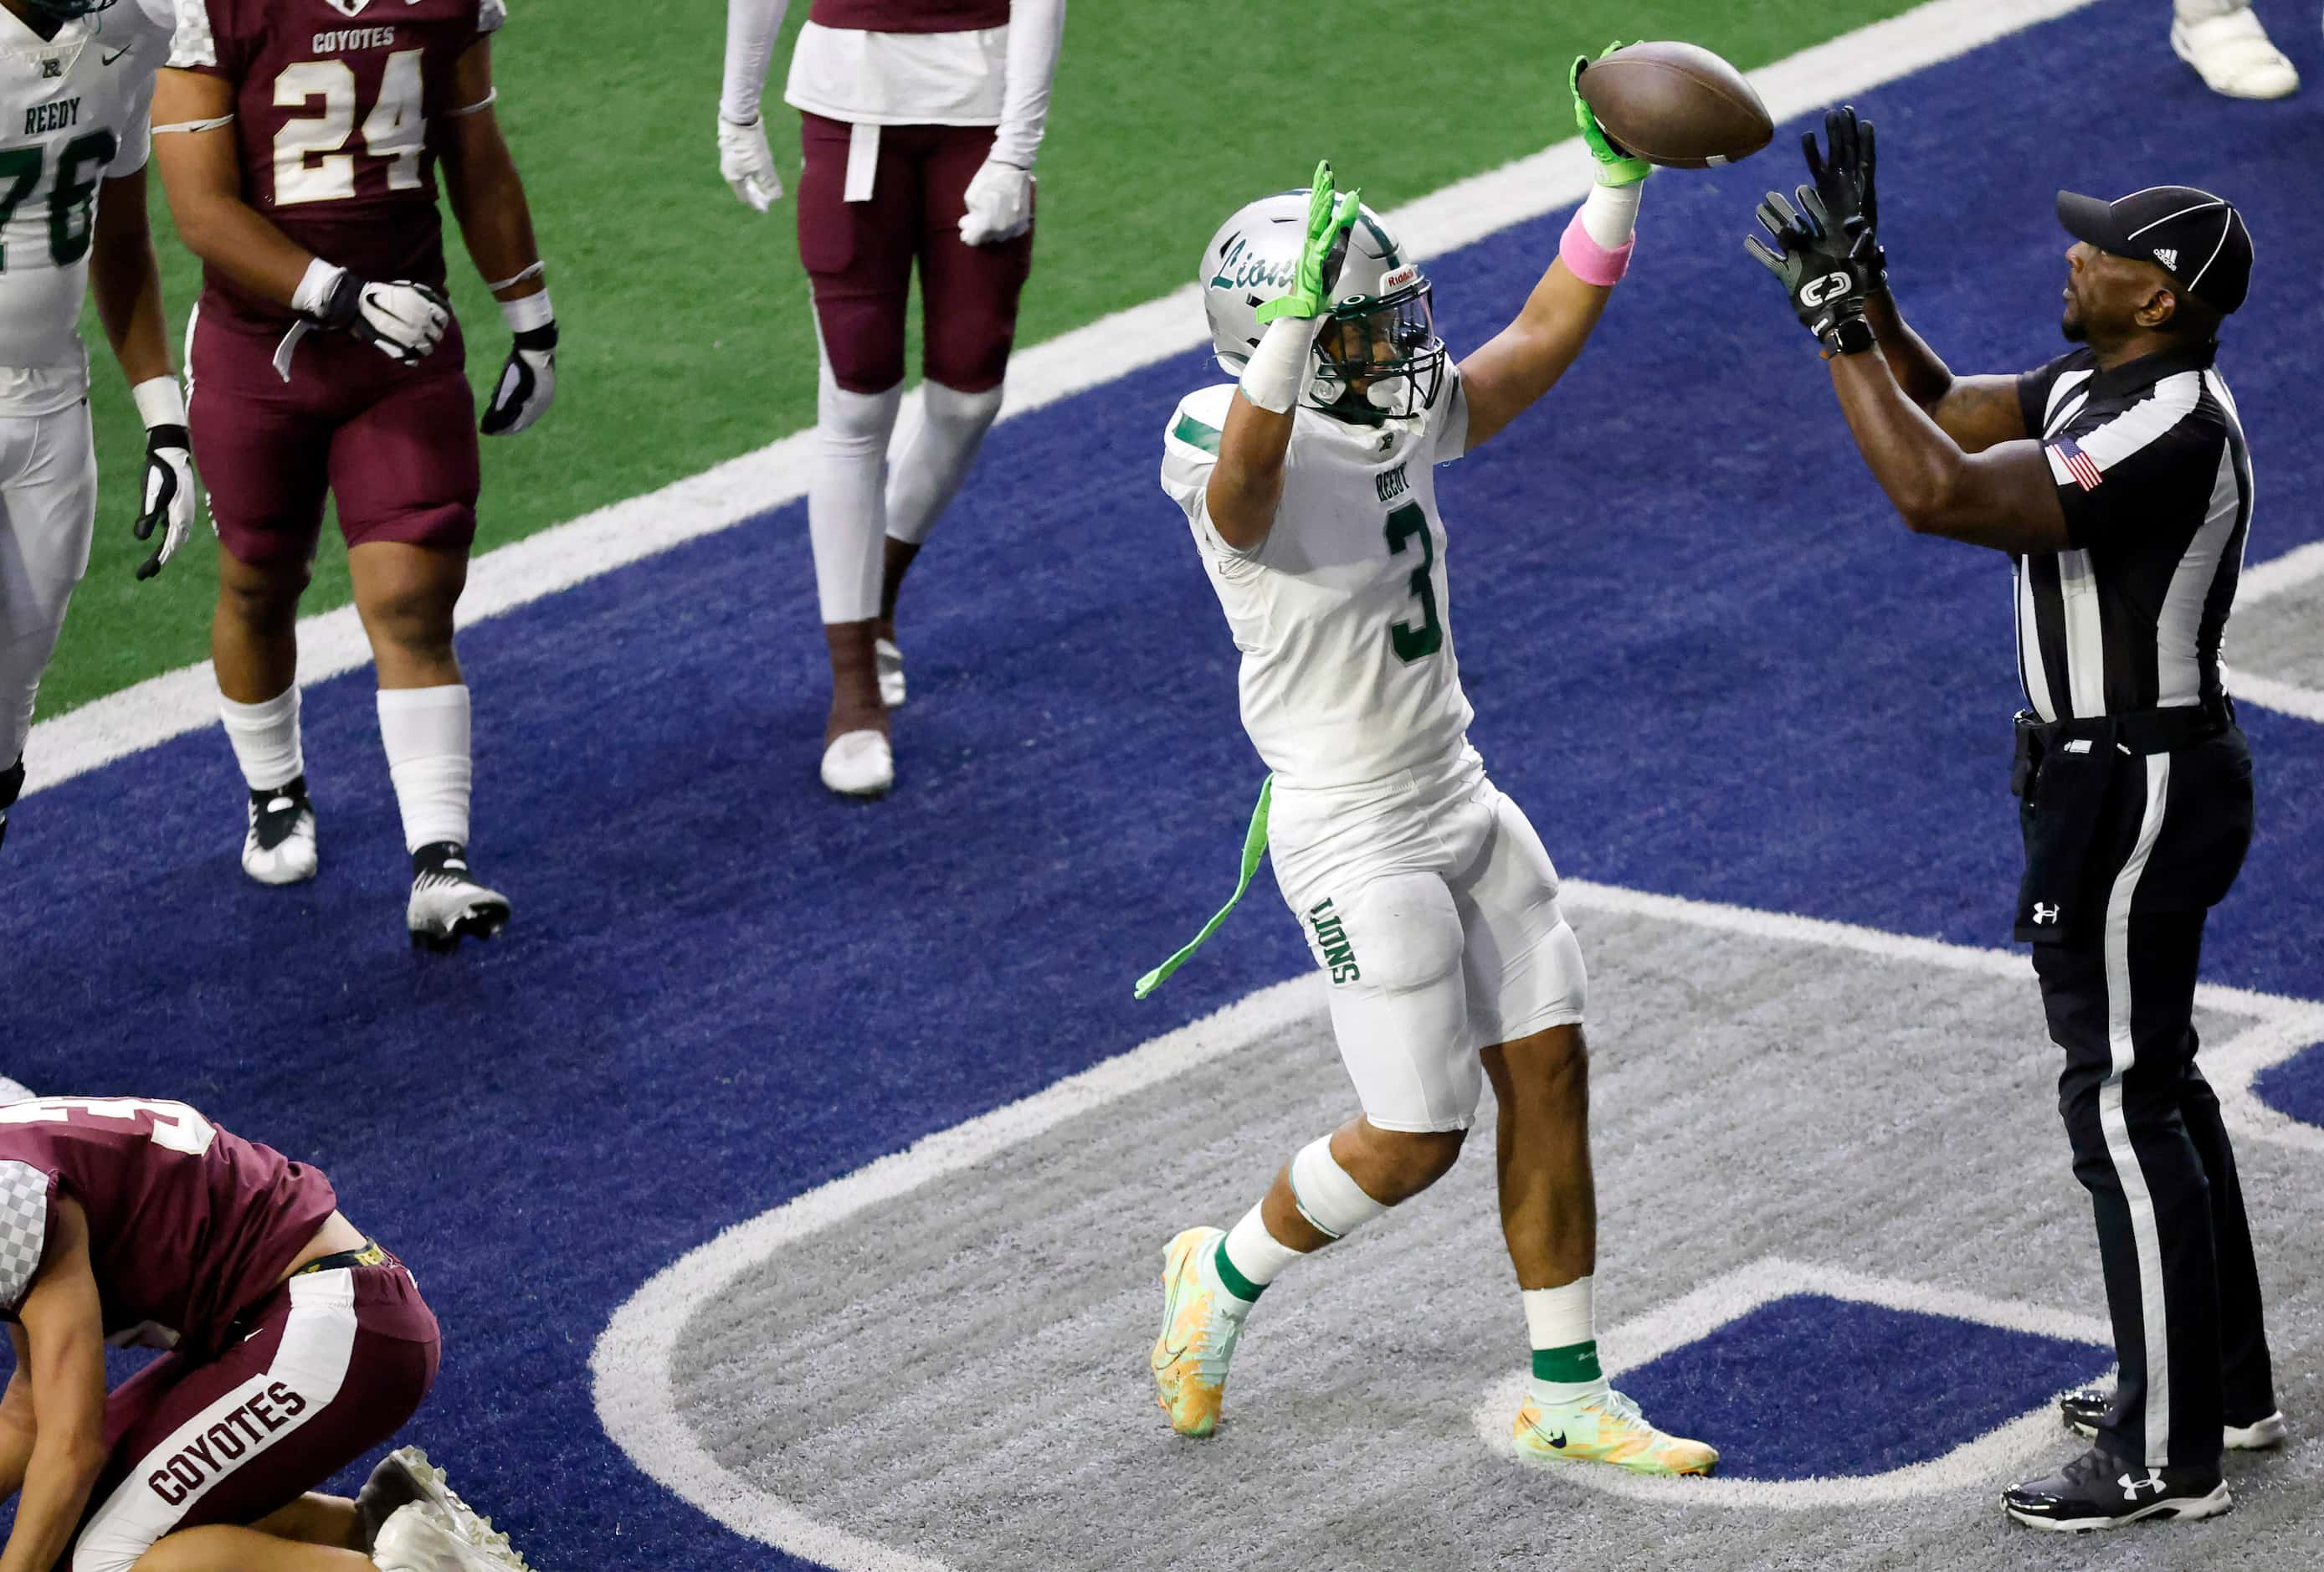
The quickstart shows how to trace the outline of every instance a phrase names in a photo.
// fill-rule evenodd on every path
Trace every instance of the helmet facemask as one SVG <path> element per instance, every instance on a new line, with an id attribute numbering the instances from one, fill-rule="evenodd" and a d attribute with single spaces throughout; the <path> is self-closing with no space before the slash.
<path id="1" fill-rule="evenodd" d="M 1351 423 L 1372 424 L 1419 415 L 1432 405 L 1440 390 L 1447 353 L 1433 328 L 1432 285 L 1425 278 L 1379 298 L 1360 297 L 1333 307 L 1316 338 L 1314 375 L 1309 389 L 1308 406 Z"/>

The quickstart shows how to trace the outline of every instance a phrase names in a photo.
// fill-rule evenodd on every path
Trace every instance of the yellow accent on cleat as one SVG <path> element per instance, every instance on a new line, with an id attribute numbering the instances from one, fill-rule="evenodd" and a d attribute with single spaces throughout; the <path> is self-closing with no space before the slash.
<path id="1" fill-rule="evenodd" d="M 1211 1253 L 1223 1236 L 1222 1229 L 1197 1226 L 1179 1233 L 1167 1245 L 1162 1281 L 1166 1296 L 1164 1326 L 1149 1357 L 1159 1403 L 1177 1434 L 1198 1438 L 1212 1436 L 1219 1421 L 1227 1369 L 1242 1326 L 1242 1315 L 1227 1312 L 1230 1299 L 1210 1265 Z"/>
<path id="2" fill-rule="evenodd" d="M 1520 1456 L 1530 1459 L 1608 1463 L 1637 1474 L 1657 1475 L 1708 1475 L 1713 1472 L 1720 1454 L 1706 1443 L 1662 1433 L 1644 1419 L 1637 1404 L 1618 1392 L 1609 1391 L 1604 1397 L 1570 1408 L 1545 1409 L 1528 1394 L 1513 1424 L 1513 1442 Z"/>

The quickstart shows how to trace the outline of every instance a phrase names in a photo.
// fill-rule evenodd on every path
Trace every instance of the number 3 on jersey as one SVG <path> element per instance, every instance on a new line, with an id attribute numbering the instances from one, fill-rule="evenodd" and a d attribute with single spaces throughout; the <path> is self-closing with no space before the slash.
<path id="1" fill-rule="evenodd" d="M 358 85 L 353 69 L 341 60 L 301 61 L 286 67 L 275 79 L 274 102 L 278 107 L 301 108 L 320 98 L 321 109 L 286 120 L 274 140 L 274 201 L 277 206 L 350 199 L 355 195 L 355 157 L 344 149 L 355 125 Z M 419 190 L 423 134 L 421 50 L 395 51 L 385 58 L 379 97 L 363 124 L 361 134 L 368 154 L 386 161 L 388 190 Z"/>
<path id="2" fill-rule="evenodd" d="M 1388 513 L 1384 531 L 1391 556 L 1404 553 L 1408 541 L 1416 536 L 1420 544 L 1421 562 L 1408 576 L 1410 593 L 1419 601 L 1423 617 L 1418 628 L 1401 619 L 1390 626 L 1392 645 L 1399 660 L 1408 664 L 1436 653 L 1443 646 L 1443 631 L 1433 584 L 1434 544 L 1425 513 L 1418 504 L 1409 504 Z"/>

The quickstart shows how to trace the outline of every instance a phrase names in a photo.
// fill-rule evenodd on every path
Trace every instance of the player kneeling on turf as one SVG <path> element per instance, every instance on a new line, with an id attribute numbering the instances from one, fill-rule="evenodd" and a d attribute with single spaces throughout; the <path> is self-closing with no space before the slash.
<path id="1" fill-rule="evenodd" d="M 0 1105 L 0 1316 L 8 1320 L 17 1362 L 0 1400 L 0 1493 L 18 1496 L 2 1564 L 71 1572 L 510 1572 L 525 1561 L 448 1489 L 421 1453 L 404 1447 L 380 1463 L 356 1502 L 310 1492 L 395 1432 L 417 1409 L 438 1369 L 438 1326 L 403 1264 L 338 1213 L 334 1188 L 319 1171 L 220 1129 L 180 1102 L 56 1096 Z M 107 1396 L 106 1345 L 170 1349 Z"/>
<path id="2" fill-rule="evenodd" d="M 1229 1363 L 1250 1307 L 1281 1271 L 1432 1185 L 1458 1157 L 1489 1073 L 1496 1088 L 1502 1223 L 1531 1332 L 1534 1380 L 1512 1430 L 1524 1456 L 1603 1462 L 1646 1475 L 1708 1474 L 1716 1450 L 1657 1430 L 1600 1372 L 1592 1302 L 1596 1219 L 1588 1144 L 1583 959 L 1559 907 L 1557 873 L 1522 810 L 1495 786 L 1465 735 L 1472 713 L 1457 674 L 1433 470 L 1493 436 L 1548 390 L 1579 354 L 1628 263 L 1646 164 L 1611 143 L 1577 96 L 1577 116 L 1598 164 L 1597 184 L 1517 319 L 1455 367 L 1434 331 L 1430 282 L 1384 223 L 1319 165 L 1312 190 L 1262 199 L 1231 216 L 1204 252 L 1200 274 L 1217 356 L 1241 382 L 1191 393 L 1171 417 L 1161 483 L 1183 509 L 1240 647 L 1241 718 L 1272 773 L 1248 855 L 1270 837 L 1276 878 L 1329 981 L 1333 1033 L 1364 1113 L 1298 1152 L 1233 1229 L 1188 1228 L 1166 1251 L 1166 1321 L 1150 1359 L 1162 1408 L 1180 1434 L 1207 1437 L 1218 1423 Z"/>

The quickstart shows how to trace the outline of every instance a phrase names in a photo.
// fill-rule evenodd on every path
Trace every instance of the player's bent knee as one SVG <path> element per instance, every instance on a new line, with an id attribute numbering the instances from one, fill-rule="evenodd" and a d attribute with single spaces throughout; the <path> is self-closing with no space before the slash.
<path id="1" fill-rule="evenodd" d="M 1381 1197 L 1396 1205 L 1432 1187 L 1454 1168 L 1466 1140 L 1467 1129 L 1425 1132 L 1399 1132 L 1380 1130 L 1375 1125 L 1376 1137 L 1389 1157 L 1388 1182 L 1380 1188 L 1393 1192 Z"/>

